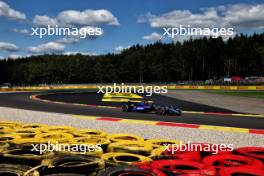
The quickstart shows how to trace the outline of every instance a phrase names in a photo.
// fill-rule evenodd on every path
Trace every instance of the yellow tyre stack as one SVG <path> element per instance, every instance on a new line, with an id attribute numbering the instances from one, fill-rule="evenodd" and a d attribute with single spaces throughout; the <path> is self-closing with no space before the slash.
<path id="1" fill-rule="evenodd" d="M 50 175 L 55 174 L 60 175 L 75 174 L 96 175 L 102 173 L 108 167 L 121 164 L 130 165 L 139 162 L 147 162 L 151 161 L 150 155 L 154 149 L 163 144 L 162 141 L 152 140 L 146 140 L 140 136 L 128 134 L 114 134 L 108 135 L 105 131 L 89 129 L 84 129 L 78 130 L 75 128 L 67 126 L 52 126 L 37 124 L 22 124 L 15 122 L 0 122 L 0 171 L 6 169 L 8 174 L 12 168 L 16 173 L 22 173 L 26 175 Z M 170 141 L 171 143 L 175 143 L 175 141 Z"/>
<path id="2" fill-rule="evenodd" d="M 115 142 L 128 141 L 136 141 L 141 142 L 139 141 L 144 141 L 144 138 L 134 135 L 128 134 L 111 134 L 113 135 L 109 135 L 108 138 L 111 142 Z"/>
<path id="3" fill-rule="evenodd" d="M 144 162 L 149 162 L 152 160 L 148 157 L 147 157 L 140 155 L 128 153 L 117 153 L 113 152 L 115 153 L 107 153 L 102 156 L 102 158 L 105 162 L 107 167 L 113 166 L 121 164 L 130 164 Z"/>
<path id="4" fill-rule="evenodd" d="M 132 142 L 126 141 L 123 141 L 119 142 L 111 143 L 108 147 L 108 152 L 112 152 L 129 153 L 136 154 L 145 156 L 149 156 L 150 155 L 153 148 L 152 144 L 148 143 L 149 142 L 133 141 Z"/>

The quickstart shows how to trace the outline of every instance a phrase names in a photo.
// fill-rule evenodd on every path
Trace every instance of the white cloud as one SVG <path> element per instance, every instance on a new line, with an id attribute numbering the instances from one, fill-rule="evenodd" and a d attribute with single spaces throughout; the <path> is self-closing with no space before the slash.
<path id="1" fill-rule="evenodd" d="M 25 14 L 15 10 L 10 7 L 9 5 L 2 1 L 0 1 L 0 16 L 6 17 L 10 19 L 24 20 L 26 19 L 26 15 Z"/>
<path id="2" fill-rule="evenodd" d="M 17 28 L 13 29 L 14 32 L 22 34 L 29 34 L 29 30 L 25 29 L 18 29 Z"/>
<path id="3" fill-rule="evenodd" d="M 215 10 L 216 9 L 208 9 L 199 14 L 194 14 L 192 13 L 188 10 L 175 10 L 164 14 L 158 15 L 148 15 L 148 20 L 150 24 L 150 26 L 155 28 L 168 27 L 178 27 L 181 25 L 185 26 L 190 25 L 198 27 L 209 26 L 216 25 L 219 17 L 218 16 Z"/>
<path id="4" fill-rule="evenodd" d="M 49 43 L 42 44 L 35 47 L 33 46 L 27 48 L 29 49 L 27 49 L 29 53 L 36 54 L 41 54 L 46 53 L 44 54 L 57 53 L 62 53 L 64 50 L 65 46 L 59 43 L 53 42 L 47 42 Z"/>
<path id="5" fill-rule="evenodd" d="M 46 26 L 51 25 L 49 26 L 54 26 L 58 25 L 58 21 L 57 20 L 46 15 L 41 15 L 43 16 L 39 15 L 36 15 L 33 20 L 33 22 L 35 25 L 42 26 Z"/>
<path id="6" fill-rule="evenodd" d="M 19 49 L 15 44 L 4 42 L 0 42 L 0 50 L 2 50 L 12 52 L 20 50 Z"/>
<path id="7" fill-rule="evenodd" d="M 57 18 L 61 23 L 70 24 L 89 25 L 98 25 L 102 24 L 115 25 L 115 26 L 120 25 L 117 18 L 109 11 L 104 9 L 97 10 L 93 10 L 90 9 L 83 11 L 70 10 L 64 11 L 60 13 L 59 14 Z"/>
<path id="8" fill-rule="evenodd" d="M 230 25 L 238 28 L 251 29 L 264 29 L 264 4 L 253 5 L 241 4 L 235 4 L 237 5 L 233 5 L 227 6 L 223 12 L 222 12 L 224 16 L 223 23 L 226 23 Z"/>
<path id="9" fill-rule="evenodd" d="M 46 15 L 36 15 L 33 20 L 34 25 L 45 26 L 49 26 L 47 25 L 53 26 L 57 25 L 61 26 L 82 25 L 101 25 L 103 24 L 116 26 L 120 25 L 117 18 L 109 11 L 104 9 L 97 10 L 93 10 L 90 9 L 82 11 L 70 10 L 60 12 L 57 16 L 53 18 Z"/>
<path id="10" fill-rule="evenodd" d="M 0 56 L 0 59 L 4 59 L 4 57 L 2 56 Z"/>
<path id="11" fill-rule="evenodd" d="M 155 32 L 154 32 L 149 35 L 143 36 L 142 38 L 146 40 L 155 41 L 161 40 L 162 39 L 162 35 L 159 34 Z"/>
<path id="12" fill-rule="evenodd" d="M 63 38 L 56 40 L 57 43 L 66 44 L 75 44 L 80 42 L 80 40 L 78 38 L 66 37 L 64 38 Z"/>
<path id="13" fill-rule="evenodd" d="M 234 5 L 221 6 L 208 8 L 204 8 L 200 9 L 200 13 L 193 13 L 188 10 L 174 10 L 160 15 L 156 15 L 149 13 L 142 17 L 138 18 L 138 22 L 149 22 L 150 26 L 154 28 L 171 27 L 187 26 L 189 25 L 193 27 L 233 27 L 236 29 L 264 29 L 264 4 L 251 5 L 249 4 L 232 4 Z"/>

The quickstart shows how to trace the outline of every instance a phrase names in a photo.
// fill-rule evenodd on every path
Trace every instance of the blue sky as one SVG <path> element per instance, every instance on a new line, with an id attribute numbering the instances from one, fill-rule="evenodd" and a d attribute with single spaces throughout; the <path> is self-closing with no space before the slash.
<path id="1" fill-rule="evenodd" d="M 224 0 L 220 1 L 204 0 L 123 0 L 98 0 L 94 1 L 90 0 L 68 0 L 64 1 L 60 0 L 0 0 L 0 58 L 24 56 L 36 54 L 51 53 L 73 53 L 78 52 L 86 54 L 104 54 L 110 52 L 118 52 L 125 48 L 135 44 L 146 44 L 154 42 L 163 34 L 162 27 L 170 26 L 175 27 L 180 24 L 187 25 L 187 24 L 205 27 L 210 27 L 214 26 L 219 27 L 233 27 L 237 33 L 263 32 L 264 26 L 264 0 L 258 0 L 253 1 L 245 0 Z M 93 39 L 77 39 L 75 42 L 57 42 L 65 36 L 46 36 L 41 39 L 37 36 L 31 36 L 31 27 L 43 27 L 43 17 L 47 18 L 51 21 L 59 25 L 65 24 L 81 28 L 89 26 L 100 27 L 104 30 L 103 35 Z M 68 17 L 59 15 L 67 13 Z M 101 14 L 105 18 L 100 18 Z M 66 37 L 67 41 L 70 37 Z"/>

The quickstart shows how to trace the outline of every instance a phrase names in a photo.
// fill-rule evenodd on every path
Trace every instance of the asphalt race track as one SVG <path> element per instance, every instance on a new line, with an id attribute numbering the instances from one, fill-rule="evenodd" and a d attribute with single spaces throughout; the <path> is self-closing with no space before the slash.
<path id="1" fill-rule="evenodd" d="M 101 116 L 110 117 L 123 118 L 128 119 L 147 120 L 160 121 L 173 122 L 195 124 L 211 125 L 246 128 L 255 129 L 264 129 L 263 122 L 264 124 L 264 118 L 250 117 L 238 117 L 223 115 L 194 114 L 184 114 L 180 117 L 176 116 L 161 116 L 154 114 L 148 114 L 129 112 L 130 113 L 123 112 L 119 109 L 115 108 L 108 108 L 83 106 L 79 106 L 67 104 L 57 104 L 49 102 L 43 102 L 36 100 L 29 99 L 31 95 L 40 94 L 46 94 L 48 95 L 42 95 L 40 99 L 46 99 L 55 101 L 59 101 L 71 103 L 90 104 L 103 105 L 107 105 L 100 102 L 101 95 L 96 95 L 98 94 L 88 92 L 84 93 L 64 93 L 60 92 L 55 94 L 48 94 L 45 92 L 21 92 L 17 93 L 0 93 L 0 106 L 39 111 L 81 115 Z M 155 95 L 151 98 L 158 104 L 174 104 L 178 105 L 185 111 L 198 111 L 213 112 L 234 113 L 238 113 L 227 110 L 204 105 L 194 103 L 180 100 L 159 95 Z M 109 105 L 114 105 L 110 103 Z"/>
<path id="2" fill-rule="evenodd" d="M 55 101 L 71 103 L 87 104 L 103 106 L 115 106 L 122 107 L 120 106 L 124 103 L 101 102 L 103 95 L 104 94 L 99 94 L 92 92 L 82 92 L 76 93 L 71 92 L 67 93 L 63 93 L 49 94 L 39 96 L 40 99 Z M 155 103 L 161 105 L 177 105 L 183 109 L 183 110 L 190 111 L 194 111 L 215 112 L 238 113 L 236 112 L 224 109 L 218 108 L 213 107 L 185 101 L 168 97 L 160 95 L 155 94 L 150 97 L 144 96 L 146 95 L 140 95 L 145 97 L 145 99 L 146 99 L 154 100 Z"/>

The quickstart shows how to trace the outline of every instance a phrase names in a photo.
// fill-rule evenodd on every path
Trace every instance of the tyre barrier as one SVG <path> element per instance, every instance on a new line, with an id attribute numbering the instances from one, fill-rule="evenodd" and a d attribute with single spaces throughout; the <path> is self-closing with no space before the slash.
<path id="1" fill-rule="evenodd" d="M 102 158 L 105 162 L 107 167 L 108 166 L 114 166 L 120 164 L 125 164 L 127 165 L 135 163 L 149 162 L 152 161 L 150 158 L 140 155 L 128 153 L 118 153 L 112 152 L 114 153 L 107 153 L 102 155 Z"/>
<path id="2" fill-rule="evenodd" d="M 73 137 L 73 135 L 68 133 L 60 132 L 47 132 L 45 133 L 37 134 L 35 137 L 36 140 L 40 142 L 38 143 L 49 143 L 47 142 L 54 143 L 66 143 L 70 141 Z"/>
<path id="3" fill-rule="evenodd" d="M 7 133 L 12 131 L 12 128 L 4 126 L 0 126 L 0 135 L 3 134 Z"/>
<path id="4" fill-rule="evenodd" d="M 103 131 L 97 130 L 87 129 L 85 130 L 79 130 L 74 132 L 73 135 L 76 137 L 85 137 L 89 136 L 95 138 L 105 138 L 107 137 L 107 133 Z"/>
<path id="5" fill-rule="evenodd" d="M 155 160 L 166 159 L 173 159 L 184 160 L 195 161 L 200 162 L 201 160 L 200 152 L 198 151 L 189 151 L 187 150 L 183 151 L 178 150 L 180 149 L 171 148 L 162 147 L 155 149 L 151 152 L 151 156 L 150 157 Z"/>
<path id="6" fill-rule="evenodd" d="M 10 134 L 6 134 L 0 135 L 0 143 L 16 143 L 14 142 L 18 140 L 22 138 L 18 135 L 16 134 L 14 134 L 8 133 Z"/>
<path id="7" fill-rule="evenodd" d="M 3 127 L 8 127 L 13 129 L 21 126 L 21 124 L 16 122 L 2 121 L 1 123 L 0 121 L 0 126 Z"/>
<path id="8" fill-rule="evenodd" d="M 32 129 L 38 130 L 42 132 L 44 132 L 43 129 L 47 129 L 48 127 L 48 125 L 38 124 L 25 124 L 21 126 L 21 129 L 29 129 L 34 130 Z"/>
<path id="9" fill-rule="evenodd" d="M 161 176 L 165 175 L 204 176 L 226 176 L 236 176 L 241 175 L 254 176 L 263 175 L 264 168 L 263 161 L 263 155 L 264 147 L 244 147 L 238 148 L 233 151 L 225 151 L 214 154 L 215 150 L 219 148 L 218 144 L 196 143 L 201 145 L 197 152 L 187 148 L 174 147 L 182 145 L 181 141 L 173 140 L 145 139 L 139 136 L 130 134 L 108 134 L 104 131 L 89 129 L 78 130 L 72 127 L 64 126 L 52 126 L 37 124 L 25 124 L 14 122 L 0 122 L 0 175 L 34 175 L 73 176 L 83 175 L 94 176 L 98 175 L 121 176 Z M 56 146 L 56 151 L 45 150 L 44 152 L 32 151 L 33 147 L 39 145 L 36 149 L 40 149 L 41 144 Z M 63 145 L 57 148 L 57 144 Z"/>
<path id="10" fill-rule="evenodd" d="M 214 155 L 208 156 L 203 159 L 203 163 L 209 166 L 214 166 L 217 170 L 228 167 L 248 167 L 257 169 L 261 169 L 263 168 L 263 164 L 261 161 L 254 158 L 249 157 L 245 156 L 230 154 L 225 154 L 221 155 Z"/>
<path id="11" fill-rule="evenodd" d="M 36 135 L 41 133 L 42 132 L 38 130 L 33 128 L 34 129 L 30 128 L 27 128 L 29 129 L 18 129 L 13 131 L 13 133 L 18 135 L 22 138 L 32 138 L 36 136 Z"/>
<path id="12" fill-rule="evenodd" d="M 115 142 L 126 141 L 144 141 L 144 138 L 134 135 L 128 134 L 112 134 L 114 135 L 109 135 L 108 138 L 111 142 Z"/>
<path id="13" fill-rule="evenodd" d="M 27 174 L 25 174 L 27 171 L 31 169 L 31 167 L 25 165 L 11 164 L 0 164 L 0 175 L 3 176 L 38 176 L 40 175 L 39 172 L 34 170 L 35 171 L 30 172 Z"/>
<path id="14" fill-rule="evenodd" d="M 0 143 L 0 153 L 5 152 L 10 146 L 8 143 Z"/>
<path id="15" fill-rule="evenodd" d="M 8 150 L 2 153 L 2 155 L 1 162 L 10 163 L 14 163 L 23 164 L 25 163 L 30 166 L 35 166 L 41 164 L 42 160 L 46 158 L 52 157 L 53 155 L 53 153 L 46 153 L 40 154 L 40 152 L 36 151 L 31 150 L 33 149 L 16 149 L 14 150 Z"/>
<path id="16" fill-rule="evenodd" d="M 150 164 L 151 168 L 162 170 L 166 172 L 170 172 L 174 174 L 181 175 L 198 175 L 209 176 L 216 175 L 216 171 L 214 167 L 205 165 L 205 164 L 192 161 L 174 160 L 157 160 L 159 161 L 154 161 L 154 162 Z"/>
<path id="17" fill-rule="evenodd" d="M 166 176 L 168 175 L 159 170 L 155 169 L 144 169 L 134 166 L 129 166 L 123 165 L 125 166 L 118 166 L 112 167 L 106 170 L 101 176 Z"/>
<path id="18" fill-rule="evenodd" d="M 105 153 L 107 149 L 107 146 L 111 143 L 109 139 L 105 138 L 101 138 L 89 137 L 75 137 L 77 138 L 73 138 L 70 143 L 77 144 L 84 144 L 91 145 L 89 144 L 95 145 L 100 144 L 100 146 Z"/>
<path id="19" fill-rule="evenodd" d="M 262 147 L 243 147 L 235 149 L 234 153 L 235 151 L 235 153 L 251 157 L 261 160 L 263 163 L 264 161 L 264 148 Z"/>
<path id="20" fill-rule="evenodd" d="M 84 174 L 80 174 L 66 173 L 57 173 L 55 174 L 45 174 L 45 176 L 87 176 Z"/>
<path id="21" fill-rule="evenodd" d="M 218 174 L 218 176 L 263 176 L 264 174 L 264 170 L 256 169 L 247 168 L 243 167 L 232 167 L 230 168 L 225 168 L 220 170 Z"/>
<path id="22" fill-rule="evenodd" d="M 42 128 L 44 132 L 51 132 L 62 133 L 60 132 L 69 133 L 74 133 L 72 132 L 76 131 L 76 129 L 72 127 L 66 126 L 47 126 L 43 128 Z"/>
<path id="23" fill-rule="evenodd" d="M 198 150 L 200 151 L 201 158 L 203 158 L 210 155 L 215 155 L 217 151 L 217 154 L 231 154 L 233 153 L 229 150 L 231 149 L 226 146 L 221 146 L 221 144 L 217 144 L 205 143 L 192 143 L 188 145 L 192 145 L 195 144 L 195 145 L 200 147 L 199 148 Z M 221 150 L 218 149 L 221 148 Z"/>
<path id="24" fill-rule="evenodd" d="M 151 143 L 145 142 L 141 142 L 135 141 L 129 142 L 123 141 L 121 142 L 115 142 L 108 145 L 107 152 L 111 152 L 128 153 L 137 154 L 145 156 L 150 156 L 151 152 L 153 149 L 153 145 Z"/>
<path id="25" fill-rule="evenodd" d="M 157 148 L 165 146 L 163 145 L 173 144 L 180 145 L 181 143 L 181 141 L 173 140 L 167 140 L 153 139 L 148 139 L 150 140 L 145 140 L 148 142 L 152 144 L 154 148 Z"/>
<path id="26" fill-rule="evenodd" d="M 105 165 L 104 161 L 99 157 L 91 156 L 76 154 L 71 154 L 61 153 L 63 154 L 55 155 L 54 157 L 42 161 L 42 165 L 44 166 L 41 171 L 41 174 L 45 175 L 48 174 L 69 173 L 76 174 L 96 175 L 97 175 L 104 171 Z"/>

